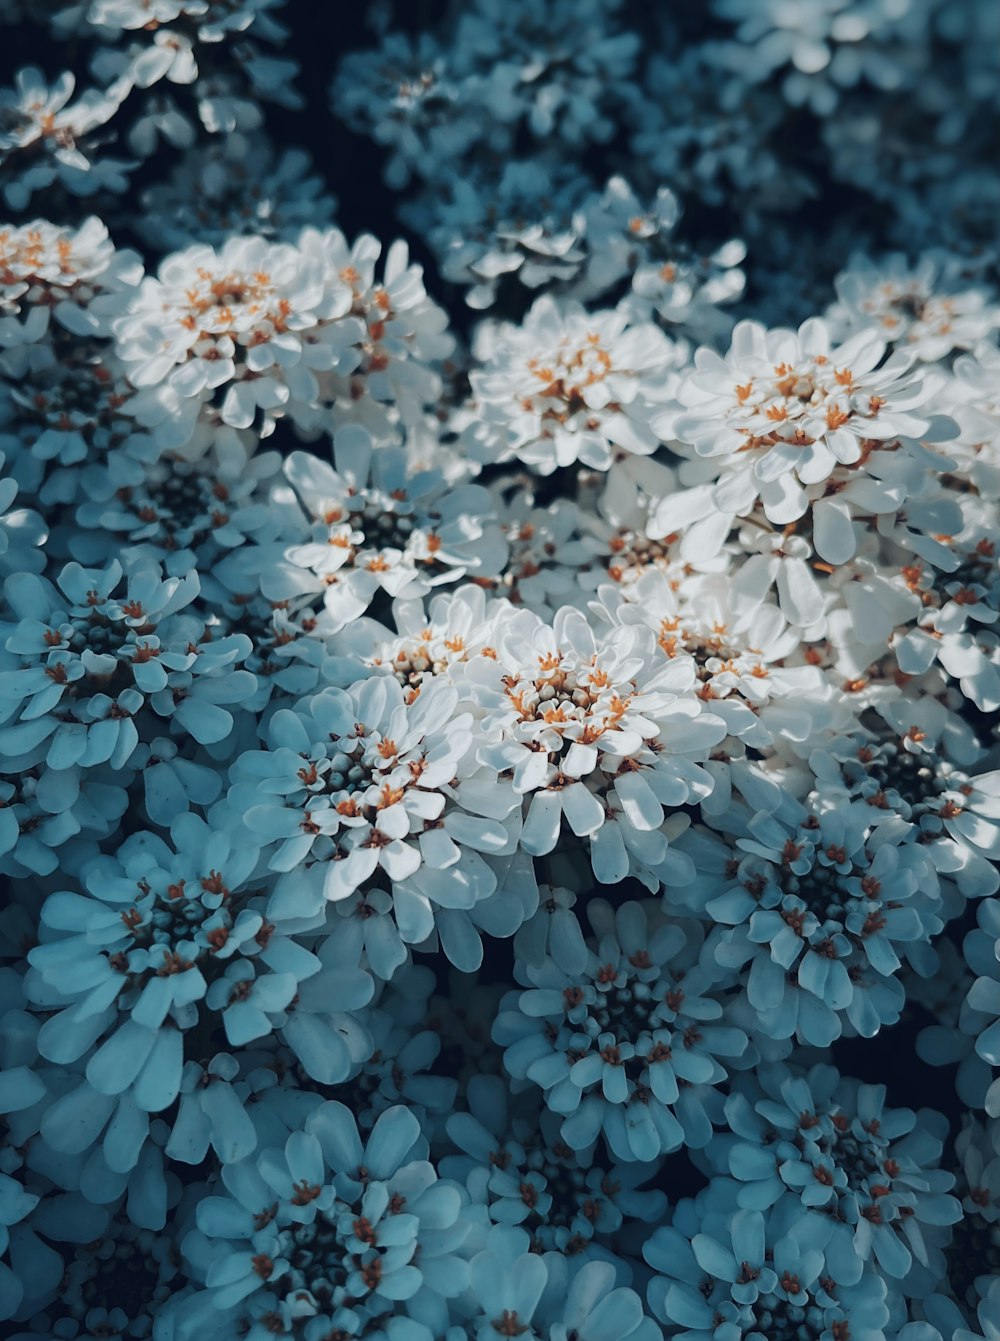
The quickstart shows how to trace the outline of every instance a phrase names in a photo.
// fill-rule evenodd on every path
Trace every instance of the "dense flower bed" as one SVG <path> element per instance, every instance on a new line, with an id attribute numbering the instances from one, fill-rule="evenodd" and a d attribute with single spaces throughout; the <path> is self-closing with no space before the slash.
<path id="1" fill-rule="evenodd" d="M 307 8 L 303 0 L 0 0 L 15 68 L 0 97 L 0 876 L 0 1324 L 15 1341 L 659 1341 L 999 1341 L 1000 1327 L 1000 301 L 1000 10 L 993 0 L 714 0 L 688 8 L 623 0 L 499 0 Z"/>

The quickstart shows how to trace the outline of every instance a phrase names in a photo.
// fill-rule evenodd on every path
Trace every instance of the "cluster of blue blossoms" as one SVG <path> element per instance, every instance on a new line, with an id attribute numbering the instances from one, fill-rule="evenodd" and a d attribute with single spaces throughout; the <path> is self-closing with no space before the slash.
<path id="1" fill-rule="evenodd" d="M 350 14 L 291 0 L 0 0 L 0 31 L 17 67 L 0 75 L 0 1057 L 0 1331 L 22 1341 L 1000 1341 L 1000 170 L 1000 9 L 994 0 L 710 0 L 694 8 L 626 0 L 375 0 Z"/>

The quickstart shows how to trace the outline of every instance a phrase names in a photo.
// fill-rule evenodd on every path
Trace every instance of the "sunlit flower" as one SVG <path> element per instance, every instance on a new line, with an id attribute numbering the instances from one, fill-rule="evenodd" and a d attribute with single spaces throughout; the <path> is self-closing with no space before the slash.
<path id="1" fill-rule="evenodd" d="M 506 461 L 516 457 L 543 476 L 575 463 L 606 471 L 617 453 L 652 454 L 659 440 L 651 425 L 657 402 L 666 399 L 680 351 L 651 323 L 632 324 L 621 310 L 589 314 L 576 305 L 560 305 L 546 297 L 537 301 L 520 327 L 502 325 L 484 335 L 481 356 L 484 366 L 469 376 L 480 419 L 475 433 L 468 435 L 468 450 L 486 462 Z"/>

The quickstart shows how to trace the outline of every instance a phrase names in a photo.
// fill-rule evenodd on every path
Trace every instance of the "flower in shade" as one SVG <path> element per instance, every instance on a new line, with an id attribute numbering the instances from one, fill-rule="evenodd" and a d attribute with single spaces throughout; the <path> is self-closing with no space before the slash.
<path id="1" fill-rule="evenodd" d="M 236 1049 L 270 1033 L 277 1023 L 288 1026 L 291 1047 L 298 1041 L 298 1015 L 285 1016 L 302 982 L 322 969 L 322 960 L 265 919 L 251 879 L 257 864 L 258 850 L 250 839 L 212 828 L 190 812 L 173 820 L 170 845 L 156 834 L 139 832 L 124 840 L 115 856 L 99 856 L 82 866 L 81 889 L 55 892 L 42 905 L 40 943 L 31 951 L 33 1004 L 51 1014 L 38 1037 L 41 1055 L 64 1063 L 86 1058 L 87 1093 L 95 1136 L 120 1100 L 133 1110 L 132 1137 L 141 1142 L 149 1126 L 148 1114 L 167 1111 L 182 1092 L 186 1062 L 200 1059 L 197 1029 L 222 1027 L 230 1046 Z"/>
<path id="2" fill-rule="evenodd" d="M 188 1260 L 199 1261 L 206 1286 L 204 1305 L 189 1331 L 181 1324 L 179 1340 L 205 1334 L 221 1311 L 238 1310 L 242 1334 L 254 1341 L 265 1341 L 278 1330 L 294 1335 L 307 1319 L 321 1319 L 328 1329 L 336 1324 L 340 1309 L 357 1310 L 368 1325 L 384 1325 L 390 1317 L 415 1314 L 463 1291 L 469 1278 L 461 1250 L 472 1224 L 462 1216 L 468 1202 L 458 1184 L 438 1178 L 413 1114 L 401 1106 L 385 1110 L 364 1142 L 347 1107 L 331 1100 L 317 1108 L 284 1143 L 225 1171 L 223 1185 L 197 1204 L 196 1226 L 183 1245 Z"/>
<path id="3" fill-rule="evenodd" d="M 14 87 L 0 90 L 0 153 L 3 157 L 2 189 L 7 205 L 16 210 L 26 209 L 33 194 L 57 183 L 72 195 L 87 197 L 102 191 L 121 193 L 127 188 L 128 173 L 135 164 L 96 153 L 96 132 L 115 115 L 131 88 L 127 76 L 102 89 L 91 88 L 71 102 L 77 84 L 74 74 L 65 71 L 50 86 L 43 72 L 33 65 L 19 68 Z"/>
<path id="4" fill-rule="evenodd" d="M 942 1295 L 934 1295 L 922 1303 L 922 1310 L 927 1320 L 907 1323 L 896 1335 L 897 1341 L 996 1341 L 1000 1334 L 1000 1290 L 994 1281 L 988 1295 L 978 1303 L 976 1308 L 965 1313 L 950 1299 Z"/>
<path id="5" fill-rule="evenodd" d="M 539 1115 L 529 1097 L 509 1097 L 501 1077 L 476 1074 L 468 1082 L 466 1099 L 469 1111 L 454 1112 L 444 1125 L 456 1151 L 442 1160 L 441 1171 L 464 1182 L 474 1203 L 486 1203 L 493 1223 L 522 1226 L 530 1234 L 532 1251 L 564 1253 L 568 1258 L 613 1260 L 624 1224 L 638 1219 L 652 1224 L 666 1208 L 666 1197 L 660 1190 L 640 1187 L 655 1175 L 656 1162 L 608 1163 L 595 1146 L 576 1151 L 559 1137 L 559 1116 L 548 1111 Z"/>
<path id="6" fill-rule="evenodd" d="M 598 1341 L 613 1336 L 635 1341 L 655 1341 L 659 1329 L 645 1313 L 639 1295 L 623 1283 L 613 1262 L 576 1259 L 552 1252 L 541 1255 L 533 1249 L 525 1230 L 500 1224 L 489 1231 L 483 1248 L 470 1261 L 470 1292 L 455 1309 L 462 1321 L 462 1334 L 489 1341 L 496 1336 L 524 1336 L 529 1341 L 566 1341 L 574 1336 L 581 1341 Z"/>
<path id="7" fill-rule="evenodd" d="M 1000 903 L 995 898 L 981 901 L 978 910 L 978 927 L 969 932 L 964 943 L 964 954 L 969 967 L 976 976 L 965 999 L 959 1021 L 961 1031 L 974 1037 L 976 1054 L 996 1071 L 1000 1066 L 1000 921 Z M 1000 1116 L 1000 1076 L 995 1076 L 985 1097 L 986 1112 L 993 1118 Z"/>
<path id="8" fill-rule="evenodd" d="M 913 351 L 922 362 L 934 363 L 957 349 L 971 349 L 1000 324 L 1000 310 L 982 287 L 963 287 L 960 258 L 924 253 L 913 266 L 905 255 L 898 253 L 882 258 L 853 257 L 848 267 L 835 278 L 837 300 L 828 311 L 828 321 L 842 339 L 864 328 L 875 328 L 889 344 Z"/>
<path id="9" fill-rule="evenodd" d="M 954 1146 L 955 1159 L 958 1166 L 958 1182 L 955 1192 L 961 1197 L 963 1216 L 954 1227 L 952 1240 L 946 1251 L 949 1288 L 955 1299 L 965 1308 L 974 1308 L 981 1298 L 987 1294 L 1000 1273 L 1000 1125 L 995 1120 L 984 1124 L 976 1115 L 966 1114 Z"/>
<path id="10" fill-rule="evenodd" d="M 720 18 L 738 25 L 733 38 L 716 48 L 716 59 L 723 68 L 734 70 L 740 79 L 767 80 L 783 72 L 781 87 L 787 100 L 794 106 L 806 105 L 820 118 L 832 116 L 843 88 L 852 88 L 862 80 L 881 91 L 896 89 L 906 82 L 910 54 L 906 40 L 915 15 L 912 0 L 885 0 L 872 6 L 855 0 L 809 0 L 789 7 L 778 0 L 714 0 L 712 8 Z"/>
<path id="11" fill-rule="evenodd" d="M 588 913 L 597 934 L 582 972 L 567 973 L 548 957 L 539 965 L 516 965 L 517 977 L 524 987 L 505 996 L 493 1030 L 494 1040 L 505 1047 L 504 1062 L 509 1075 L 543 1088 L 547 1106 L 562 1117 L 561 1136 L 574 1150 L 588 1147 L 602 1131 L 616 1159 L 647 1161 L 680 1148 L 686 1140 L 705 1141 L 711 1134 L 711 1123 L 705 1124 L 699 1087 L 717 1085 L 726 1079 L 728 1059 L 746 1057 L 747 1035 L 727 1020 L 727 989 L 696 965 L 701 947 L 697 925 L 665 917 L 656 904 L 625 903 L 616 910 L 602 900 L 591 900 Z"/>
<path id="12" fill-rule="evenodd" d="M 706 1148 L 702 1155 L 714 1173 L 733 1177 L 739 1186 L 735 1196 L 740 1205 L 760 1212 L 777 1205 L 788 1220 L 797 1214 L 806 1231 L 820 1238 L 831 1274 L 842 1283 L 854 1283 L 865 1265 L 894 1280 L 925 1270 L 935 1284 L 945 1265 L 941 1249 L 963 1209 L 952 1191 L 955 1176 L 938 1167 L 942 1151 L 945 1120 L 933 1111 L 885 1107 L 886 1087 L 865 1084 L 840 1075 L 833 1067 L 818 1064 L 805 1073 L 782 1064 L 762 1067 L 754 1078 L 740 1076 L 724 1107 L 731 1134 Z"/>
<path id="13" fill-rule="evenodd" d="M 891 826 L 873 826 L 870 809 L 805 808 L 786 796 L 782 816 L 760 812 L 749 818 L 746 837 L 736 837 L 731 865 L 704 906 L 716 925 L 709 942 L 715 961 L 729 969 L 748 967 L 745 993 L 764 1034 L 776 1038 L 796 1037 L 815 1046 L 827 1046 L 846 1029 L 868 1038 L 900 1015 L 905 993 L 897 973 L 904 957 L 919 957 L 943 925 L 937 871 L 913 830 L 899 834 L 895 843 Z"/>
<path id="14" fill-rule="evenodd" d="M 293 148 L 279 152 L 258 133 L 252 136 L 234 133 L 223 140 L 189 150 L 167 180 L 153 184 L 142 194 L 143 213 L 135 222 L 145 240 L 157 248 L 180 249 L 198 241 L 218 248 L 233 234 L 254 233 L 271 239 L 292 242 L 304 226 L 328 223 L 336 206 L 304 150 Z"/>
<path id="15" fill-rule="evenodd" d="M 87 569 L 76 563 L 67 564 L 58 575 L 58 588 L 44 578 L 22 573 L 8 578 L 4 589 L 15 620 L 5 628 L 6 669 L 0 672 L 0 737 L 7 755 L 29 767 L 42 763 L 55 774 L 110 763 L 115 770 L 123 770 L 138 745 L 145 708 L 172 721 L 173 728 L 205 745 L 226 739 L 234 717 L 223 705 L 237 702 L 256 687 L 253 675 L 236 667 L 250 652 L 249 640 L 238 634 L 213 640 L 211 624 L 188 610 L 200 590 L 196 572 L 164 580 L 157 564 L 139 562 L 124 570 L 115 559 L 99 569 Z"/>
<path id="16" fill-rule="evenodd" d="M 881 1341 L 890 1318 L 885 1281 L 874 1275 L 845 1287 L 834 1283 L 827 1275 L 821 1236 L 806 1226 L 773 1225 L 759 1211 L 737 1210 L 722 1215 L 712 1202 L 713 1185 L 709 1187 L 700 1219 L 696 1203 L 682 1204 L 671 1225 L 656 1229 L 644 1248 L 644 1255 L 655 1273 L 648 1286 L 649 1305 L 669 1337 L 683 1337 L 687 1341 L 710 1341 L 723 1335 L 729 1340 L 808 1336 L 838 1338 L 854 1337 Z M 726 1196 L 720 1186 L 719 1201 Z"/>

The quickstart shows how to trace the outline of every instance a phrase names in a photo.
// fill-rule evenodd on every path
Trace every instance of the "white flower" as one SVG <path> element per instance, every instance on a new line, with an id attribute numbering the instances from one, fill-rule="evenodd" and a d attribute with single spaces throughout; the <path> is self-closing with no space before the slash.
<path id="1" fill-rule="evenodd" d="M 482 461 L 497 462 L 517 457 L 543 476 L 578 461 L 595 469 L 607 470 L 618 453 L 652 454 L 659 442 L 651 423 L 658 402 L 667 398 L 680 351 L 650 322 L 632 326 L 622 311 L 587 313 L 581 306 L 543 297 L 536 302 L 520 327 L 507 324 L 481 332 L 480 355 L 484 365 L 469 375 L 479 421 L 466 438 L 467 450 Z"/>
<path id="2" fill-rule="evenodd" d="M 269 910 L 279 916 L 311 916 L 327 900 L 338 901 L 378 885 L 372 878 L 382 871 L 394 892 L 396 922 L 405 941 L 418 913 L 413 902 L 428 898 L 447 907 L 469 908 L 496 889 L 496 876 L 479 853 L 502 854 L 512 848 L 503 823 L 466 812 L 455 804 L 455 783 L 477 771 L 470 755 L 472 715 L 458 712 L 458 691 L 441 679 L 406 692 L 389 676 L 373 676 L 344 690 L 328 687 L 291 709 L 279 709 L 267 728 L 268 751 L 243 753 L 234 768 L 228 805 L 271 850 L 270 869 L 285 874 Z M 414 938 L 424 940 L 431 927 Z"/>
<path id="3" fill-rule="evenodd" d="M 86 20 L 108 45 L 127 34 L 131 39 L 125 48 L 116 47 L 104 52 L 101 65 L 135 88 L 147 89 L 164 80 L 181 87 L 204 86 L 206 90 L 221 77 L 216 72 L 223 62 L 212 48 L 227 42 L 226 63 L 235 68 L 240 85 L 256 95 L 291 106 L 299 106 L 298 97 L 290 86 L 298 67 L 293 61 L 263 54 L 256 39 L 282 43 L 289 33 L 271 14 L 282 0 L 232 0 L 222 5 L 209 0 L 94 0 L 86 11 Z M 137 152 L 149 152 L 153 145 L 140 146 L 134 128 L 129 140 Z M 68 15 L 60 16 L 64 28 Z M 200 50 L 203 44 L 210 48 L 207 53 Z"/>
<path id="4" fill-rule="evenodd" d="M 75 76 L 65 71 L 50 88 L 39 68 L 27 65 L 18 71 L 14 88 L 0 90 L 0 153 L 5 158 L 0 179 L 5 199 L 13 209 L 26 209 L 33 193 L 58 182 L 74 195 L 87 196 L 102 190 L 121 192 L 127 187 L 127 171 L 134 165 L 118 160 L 94 156 L 86 138 L 113 117 L 129 91 L 128 80 L 119 80 L 104 90 L 90 89 L 70 104 L 76 83 Z"/>
<path id="5" fill-rule="evenodd" d="M 361 329 L 356 357 L 349 365 L 328 365 L 329 371 L 320 378 L 320 410 L 299 419 L 303 429 L 335 428 L 343 422 L 359 421 L 379 436 L 390 433 L 398 421 L 409 427 L 420 422 L 426 407 L 435 403 L 442 389 L 436 366 L 451 354 L 455 341 L 447 330 L 448 316 L 425 292 L 421 267 L 410 262 L 407 244 L 397 240 L 387 250 L 380 280 L 376 278 L 376 266 L 382 251 L 381 243 L 368 233 L 360 236 L 352 246 L 338 229 L 320 231 L 310 228 L 302 232 L 299 246 L 308 264 L 319 268 L 330 288 L 347 287 L 353 324 Z"/>
<path id="6" fill-rule="evenodd" d="M 733 574 L 720 572 L 671 576 L 655 569 L 644 573 L 631 586 L 599 589 L 591 610 L 602 615 L 611 628 L 644 625 L 655 633 L 657 652 L 669 661 L 693 659 L 696 670 L 696 695 L 709 711 L 725 723 L 728 736 L 702 765 L 714 780 L 711 794 L 701 798 L 703 814 L 721 815 L 730 809 L 735 791 L 759 804 L 776 803 L 781 788 L 794 791 L 796 784 L 786 764 L 798 756 L 801 762 L 833 727 L 854 723 L 839 686 L 811 657 L 812 649 L 799 646 L 803 631 L 786 621 L 779 608 L 768 600 L 750 601 L 737 589 Z"/>
<path id="7" fill-rule="evenodd" d="M 886 347 L 875 331 L 864 330 L 836 348 L 823 321 L 811 318 L 795 332 L 741 321 L 725 358 L 704 347 L 696 352 L 694 370 L 683 379 L 677 396 L 685 410 L 662 417 L 659 431 L 673 434 L 705 461 L 697 475 L 719 481 L 700 501 L 728 516 L 746 516 L 760 502 L 767 521 L 783 527 L 810 512 L 816 547 L 821 557 L 839 564 L 855 549 L 850 500 L 841 495 L 851 488 L 859 511 L 870 513 L 896 512 L 913 478 L 915 490 L 923 483 L 924 459 L 913 450 L 900 454 L 901 466 L 887 459 L 899 453 L 899 438 L 919 438 L 928 433 L 932 422 L 920 412 L 934 387 L 911 370 L 912 356 L 897 352 L 882 362 Z M 902 487 L 892 478 L 902 470 Z"/>
<path id="8" fill-rule="evenodd" d="M 855 256 L 835 280 L 837 300 L 828 310 L 827 321 L 837 337 L 844 339 L 864 329 L 875 329 L 888 344 L 910 350 L 923 362 L 934 363 L 957 349 L 969 349 L 1000 326 L 1000 309 L 992 292 L 984 287 L 965 287 L 961 258 L 930 251 L 912 265 L 904 255 L 895 253 L 878 260 Z"/>
<path id="9" fill-rule="evenodd" d="M 788 707 L 808 714 L 810 701 L 823 692 L 823 681 L 816 667 L 793 664 L 800 640 L 799 631 L 788 624 L 777 607 L 767 601 L 752 607 L 735 599 L 732 575 L 719 573 L 690 575 L 671 582 L 658 570 L 642 574 L 624 593 L 625 599 L 614 612 L 623 624 L 643 624 L 655 631 L 659 651 L 670 661 L 679 656 L 694 658 L 699 697 L 725 718 L 730 701 L 752 705 L 754 716 L 774 700 L 788 700 Z M 735 724 L 744 714 L 735 713 L 733 734 L 744 734 Z M 790 730 L 790 724 L 782 721 L 782 731 Z"/>
<path id="10" fill-rule="evenodd" d="M 950 447 L 960 463 L 961 474 L 966 474 L 980 495 L 994 503 L 1000 496 L 1000 364 L 1000 349 L 987 339 L 977 343 L 971 353 L 960 355 L 955 361 L 953 369 L 954 377 L 945 387 L 949 410 L 958 425 L 958 436 Z"/>
<path id="11" fill-rule="evenodd" d="M 278 600 L 303 593 L 324 594 L 327 614 L 323 630 L 332 635 L 363 614 L 379 594 L 410 599 L 424 595 L 434 587 L 470 574 L 494 577 L 503 569 L 507 548 L 493 519 L 494 505 L 486 489 L 459 479 L 450 484 L 442 469 L 410 470 L 403 448 L 373 447 L 370 433 L 360 425 L 347 425 L 334 435 L 335 470 L 312 454 L 296 451 L 286 461 L 285 472 L 305 506 L 309 521 L 300 544 L 260 550 L 261 588 L 266 596 Z"/>
<path id="12" fill-rule="evenodd" d="M 504 480 L 495 487 L 495 494 L 502 498 L 505 491 L 510 496 L 500 513 L 501 524 L 509 546 L 509 556 L 502 575 L 490 586 L 496 593 L 544 618 L 551 618 L 561 606 L 582 603 L 586 595 L 583 581 L 585 570 L 596 565 L 587 530 L 593 519 L 569 499 L 560 498 L 545 507 L 533 506 L 529 479 L 516 478 L 508 489 Z"/>
<path id="13" fill-rule="evenodd" d="M 310 407 L 318 394 L 316 371 L 357 363 L 358 322 L 348 317 L 353 302 L 350 287 L 328 274 L 318 260 L 287 244 L 270 244 L 261 238 L 234 238 L 217 251 L 199 244 L 165 259 L 156 278 L 145 279 L 127 313 L 115 322 L 116 345 L 133 384 L 147 395 L 138 398 L 133 411 L 164 446 L 183 447 L 192 436 L 203 406 L 229 428 L 269 431 L 280 414 Z"/>
<path id="14" fill-rule="evenodd" d="M 142 276 L 141 262 L 135 252 L 116 249 L 103 222 L 92 215 L 76 230 L 40 219 L 21 226 L 0 228 L 0 346 L 8 347 L 41 340 L 48 333 L 50 320 L 77 337 L 106 337 L 111 335 L 111 320 L 123 311 L 131 292 Z"/>
<path id="15" fill-rule="evenodd" d="M 595 875 L 603 883 L 614 883 L 628 875 L 630 862 L 620 830 L 634 830 L 642 867 L 670 869 L 664 813 L 712 792 L 712 776 L 699 764 L 726 733 L 724 720 L 706 712 L 693 692 L 696 671 L 690 657 L 657 666 L 651 631 L 637 626 L 596 635 L 581 612 L 562 608 L 550 627 L 525 610 L 498 619 L 494 656 L 475 659 L 465 669 L 463 685 L 480 707 L 486 742 L 477 750 L 480 761 L 500 776 L 500 786 L 526 799 L 521 848 L 535 856 L 552 852 L 559 842 L 564 820 L 571 832 L 589 841 Z M 462 787 L 460 798 L 479 794 L 475 781 Z"/>
<path id="16" fill-rule="evenodd" d="M 980 534 L 977 527 L 969 538 L 952 543 L 953 559 L 943 573 L 913 565 L 903 572 L 913 599 L 920 602 L 910 619 L 910 627 L 896 631 L 893 645 L 900 670 L 907 675 L 921 675 L 937 662 L 947 675 L 959 683 L 963 694 L 984 712 L 993 712 L 1000 704 L 1000 641 L 996 628 L 1000 615 L 1000 566 L 995 539 L 996 523 L 992 519 Z"/>
<path id="17" fill-rule="evenodd" d="M 663 504 L 678 494 L 675 471 L 656 459 L 632 456 L 616 462 L 603 480 L 605 487 L 579 518 L 583 546 L 595 560 L 580 572 L 579 584 L 591 592 L 610 581 L 628 586 L 652 567 L 677 580 L 695 570 L 706 571 L 727 568 L 728 559 L 711 548 L 688 545 L 678 532 L 663 534 L 653 522 Z"/>
<path id="18" fill-rule="evenodd" d="M 334 655 L 328 659 L 323 669 L 326 675 L 342 670 L 348 684 L 371 673 L 390 674 L 407 690 L 415 690 L 427 679 L 442 674 L 454 684 L 461 680 L 463 666 L 492 647 L 496 621 L 508 607 L 504 600 L 487 600 L 485 584 L 467 585 L 432 595 L 425 610 L 423 599 L 395 601 L 392 615 L 398 631 L 395 635 L 383 627 L 364 620 L 353 621 L 332 642 Z"/>
<path id="19" fill-rule="evenodd" d="M 279 0 L 240 0 L 222 5 L 213 4 L 210 0 L 92 0 L 87 11 L 88 22 L 97 27 L 134 31 L 151 28 L 158 29 L 182 18 L 196 26 L 201 40 L 217 42 L 228 32 L 243 32 L 253 27 L 256 33 L 263 29 L 269 38 L 283 37 L 285 31 L 268 12 L 278 6 Z"/>
<path id="20" fill-rule="evenodd" d="M 743 272 L 737 268 L 746 251 L 740 241 L 727 242 L 710 256 L 700 257 L 673 235 L 681 216 L 680 204 L 671 190 L 660 186 L 650 205 L 644 207 L 624 177 L 612 177 L 601 196 L 593 195 L 581 210 L 579 227 L 584 235 L 588 256 L 584 276 L 570 292 L 590 302 L 624 278 L 631 283 L 632 294 L 623 304 L 637 322 L 655 315 L 667 325 L 679 327 L 703 341 L 728 334 L 733 322 L 717 307 L 740 297 L 744 284 Z"/>

